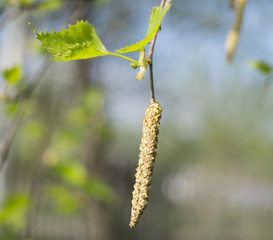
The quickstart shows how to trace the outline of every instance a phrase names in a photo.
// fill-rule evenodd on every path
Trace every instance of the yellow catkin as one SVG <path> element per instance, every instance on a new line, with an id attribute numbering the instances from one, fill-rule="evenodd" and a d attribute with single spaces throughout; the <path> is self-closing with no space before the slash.
<path id="1" fill-rule="evenodd" d="M 235 12 L 235 17 L 232 29 L 229 32 L 227 36 L 226 43 L 226 58 L 228 62 L 231 62 L 232 59 L 238 42 L 240 31 L 242 23 L 243 14 L 244 14 L 245 5 L 247 2 L 247 0 L 234 0 L 233 3 L 234 4 L 236 13 Z"/>
<path id="2" fill-rule="evenodd" d="M 148 194 L 151 187 L 152 178 L 152 174 L 154 166 L 156 156 L 157 148 L 157 138 L 159 131 L 159 123 L 161 116 L 162 110 L 158 102 L 152 102 L 147 108 L 145 112 L 145 116 L 143 122 L 142 136 L 140 148 L 139 160 L 136 175 L 135 174 L 136 179 L 133 192 L 132 204 L 131 213 L 131 218 L 129 226 L 132 228 L 136 225 L 148 202 Z"/>

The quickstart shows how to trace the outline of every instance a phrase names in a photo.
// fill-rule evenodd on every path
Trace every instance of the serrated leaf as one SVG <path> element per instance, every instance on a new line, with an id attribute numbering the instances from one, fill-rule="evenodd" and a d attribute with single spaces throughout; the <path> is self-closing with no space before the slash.
<path id="1" fill-rule="evenodd" d="M 263 61 L 251 61 L 253 62 L 249 62 L 249 66 L 252 68 L 256 69 L 260 72 L 265 75 L 269 75 L 272 71 L 272 67 L 267 63 Z"/>
<path id="2" fill-rule="evenodd" d="M 34 28 L 34 32 L 37 34 L 37 39 L 41 42 L 42 46 L 46 48 L 53 56 L 55 61 L 65 61 L 72 60 L 83 59 L 107 55 L 111 54 L 105 47 L 100 40 L 96 34 L 93 26 L 83 21 L 79 21 L 74 25 L 69 25 L 69 29 L 63 29 L 59 32 L 52 31 L 51 33 L 46 32 L 44 33 L 38 33 Z"/>
<path id="3" fill-rule="evenodd" d="M 150 17 L 150 21 L 146 36 L 142 41 L 136 43 L 118 50 L 115 52 L 121 53 L 125 53 L 129 52 L 138 51 L 144 48 L 152 39 L 157 32 L 166 13 L 170 8 L 171 6 L 171 1 L 169 1 L 164 8 L 160 7 L 154 7 L 152 13 Z"/>
<path id="4" fill-rule="evenodd" d="M 20 65 L 17 65 L 9 69 L 6 69 L 3 71 L 3 75 L 5 79 L 8 84 L 14 84 L 18 83 L 22 76 L 22 70 Z"/>

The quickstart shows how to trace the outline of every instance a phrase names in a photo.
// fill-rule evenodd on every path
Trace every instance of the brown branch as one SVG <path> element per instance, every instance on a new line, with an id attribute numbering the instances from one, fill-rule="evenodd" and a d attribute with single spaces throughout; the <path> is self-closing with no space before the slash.
<path id="1" fill-rule="evenodd" d="M 151 42 L 151 43 L 148 54 L 146 58 L 147 63 L 149 64 L 150 74 L 150 99 L 151 103 L 155 102 L 154 84 L 153 69 L 153 54 L 156 40 L 158 32 L 154 35 L 154 36 Z M 161 7 L 163 8 L 165 6 L 166 0 L 161 0 L 160 8 Z"/>
<path id="2" fill-rule="evenodd" d="M 155 102 L 154 86 L 153 73 L 153 66 L 152 62 L 149 63 L 150 77 L 150 101 L 151 103 Z"/>

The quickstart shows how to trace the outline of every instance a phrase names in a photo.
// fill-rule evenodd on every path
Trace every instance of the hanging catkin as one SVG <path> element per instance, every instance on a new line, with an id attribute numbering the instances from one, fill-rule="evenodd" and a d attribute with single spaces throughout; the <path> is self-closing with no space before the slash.
<path id="1" fill-rule="evenodd" d="M 139 160 L 136 175 L 135 174 L 136 179 L 134 187 L 132 202 L 131 214 L 131 218 L 129 226 L 132 228 L 136 225 L 148 202 L 148 194 L 151 187 L 152 178 L 152 174 L 154 166 L 156 156 L 158 139 L 157 138 L 159 131 L 159 123 L 161 116 L 162 110 L 158 102 L 152 102 L 147 108 L 145 112 L 145 116 L 143 122 L 142 136 L 140 148 Z"/>
<path id="2" fill-rule="evenodd" d="M 232 59 L 237 45 L 241 27 L 242 23 L 242 20 L 244 12 L 245 5 L 247 2 L 247 0 L 235 0 L 233 1 L 232 2 L 233 6 L 235 6 L 235 17 L 232 29 L 229 31 L 227 36 L 226 43 L 226 58 L 228 62 L 231 62 Z"/>

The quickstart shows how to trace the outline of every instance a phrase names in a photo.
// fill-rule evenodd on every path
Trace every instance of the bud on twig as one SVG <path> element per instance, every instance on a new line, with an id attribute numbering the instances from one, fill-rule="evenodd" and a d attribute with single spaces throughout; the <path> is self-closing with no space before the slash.
<path id="1" fill-rule="evenodd" d="M 151 187 L 152 178 L 152 174 L 154 166 L 156 156 L 157 148 L 157 136 L 159 132 L 159 122 L 161 115 L 162 110 L 158 102 L 153 102 L 148 106 L 146 110 L 145 115 L 143 122 L 142 136 L 140 148 L 139 160 L 136 175 L 135 174 L 136 180 L 134 187 L 132 203 L 131 216 L 131 220 L 129 225 L 131 228 L 136 225 L 148 202 L 148 194 Z"/>

